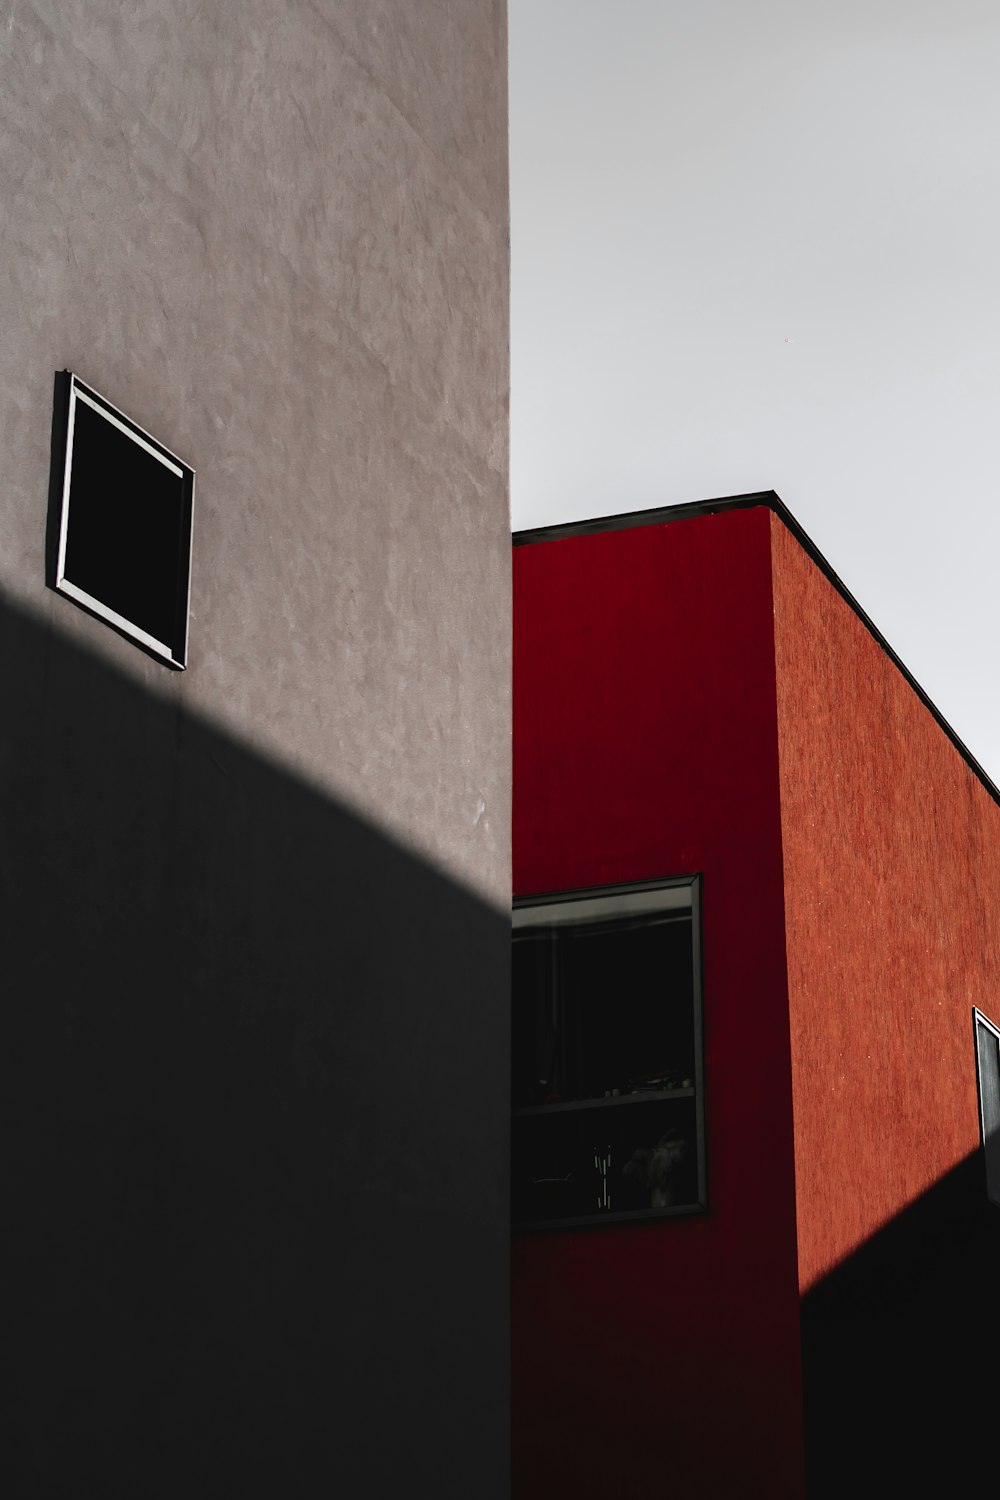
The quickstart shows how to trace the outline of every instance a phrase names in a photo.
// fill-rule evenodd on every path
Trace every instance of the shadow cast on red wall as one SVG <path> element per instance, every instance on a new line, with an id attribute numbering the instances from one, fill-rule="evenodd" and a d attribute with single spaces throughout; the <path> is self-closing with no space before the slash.
<path id="1" fill-rule="evenodd" d="M 987 1202 L 982 1153 L 971 1154 L 803 1297 L 802 1320 L 808 1498 L 817 1500 L 935 1493 L 962 1498 L 980 1493 L 984 1475 L 991 1472 L 995 1423 L 1000 1404 L 1000 1368 L 994 1336 L 998 1327 L 993 1278 L 1000 1266 L 1000 1211 Z"/>

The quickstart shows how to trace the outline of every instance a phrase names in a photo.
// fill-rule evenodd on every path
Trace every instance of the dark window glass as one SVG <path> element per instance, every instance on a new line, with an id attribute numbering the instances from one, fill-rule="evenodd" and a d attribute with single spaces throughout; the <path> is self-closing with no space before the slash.
<path id="1" fill-rule="evenodd" d="M 695 1208 L 704 1200 L 699 997 L 696 978 L 698 943 L 693 885 L 686 883 L 654 890 L 630 888 L 516 909 L 512 961 L 513 1219 L 519 1225 L 591 1220 Z"/>
<path id="2" fill-rule="evenodd" d="M 521 1105 L 598 1098 L 613 1090 L 626 1094 L 644 1088 L 692 1085 L 694 1065 L 691 914 L 660 919 L 613 921 L 579 927 L 553 927 L 516 937 L 513 950 L 515 1103 Z"/>
<path id="3" fill-rule="evenodd" d="M 977 1068 L 979 1083 L 982 1133 L 985 1159 L 988 1198 L 1000 1206 L 1000 1041 L 995 1030 L 976 1014 Z"/>

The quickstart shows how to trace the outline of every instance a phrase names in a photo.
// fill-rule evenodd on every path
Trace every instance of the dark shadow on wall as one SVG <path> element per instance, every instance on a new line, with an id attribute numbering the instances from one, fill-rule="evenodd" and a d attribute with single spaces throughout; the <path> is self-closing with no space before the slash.
<path id="1" fill-rule="evenodd" d="M 1000 1265 L 1000 1213 L 987 1202 L 983 1156 L 977 1150 L 804 1296 L 802 1311 L 808 1500 L 931 1494 L 960 1498 L 981 1493 L 982 1475 L 992 1472 L 991 1450 L 1000 1397 L 995 1281 Z"/>
<path id="2" fill-rule="evenodd" d="M 346 811 L 16 611 L 0 605 L 3 969 L 2 1056 L 4 1292 L 2 1469 L 6 1496 L 46 1500 L 174 1500 L 183 1497 L 454 1496 L 508 1495 L 508 920 Z"/>

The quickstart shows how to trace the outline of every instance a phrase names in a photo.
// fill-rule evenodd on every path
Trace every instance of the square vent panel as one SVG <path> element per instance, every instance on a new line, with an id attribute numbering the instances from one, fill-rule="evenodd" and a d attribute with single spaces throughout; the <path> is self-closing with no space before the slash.
<path id="1" fill-rule="evenodd" d="M 184 669 L 186 660 L 194 480 L 194 471 L 103 397 L 68 372 L 62 378 L 65 425 L 65 446 L 54 589 L 103 619 L 171 667 Z"/>

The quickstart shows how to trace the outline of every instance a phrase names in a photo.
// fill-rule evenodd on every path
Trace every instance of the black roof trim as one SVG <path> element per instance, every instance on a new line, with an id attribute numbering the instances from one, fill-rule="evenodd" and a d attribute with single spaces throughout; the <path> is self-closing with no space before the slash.
<path id="1" fill-rule="evenodd" d="M 1000 806 L 1000 791 L 899 657 L 814 543 L 775 492 L 771 490 L 627 513 L 520 531 L 513 534 L 513 546 L 520 546 L 568 537 L 649 525 L 660 525 L 703 515 L 766 506 L 778 517 L 849 606 L 904 678 L 958 751 L 968 766 L 994 801 Z"/>

